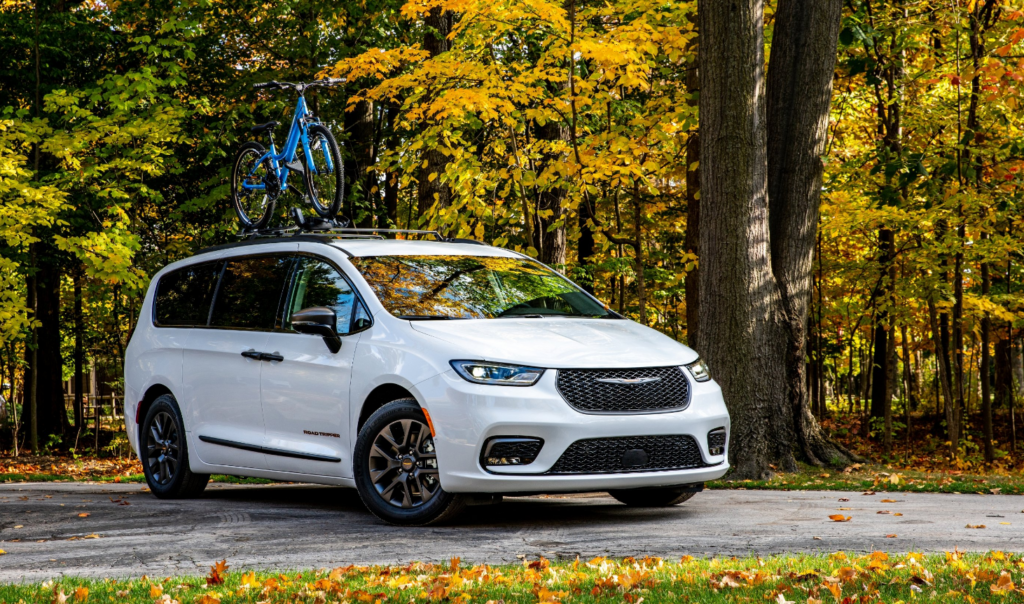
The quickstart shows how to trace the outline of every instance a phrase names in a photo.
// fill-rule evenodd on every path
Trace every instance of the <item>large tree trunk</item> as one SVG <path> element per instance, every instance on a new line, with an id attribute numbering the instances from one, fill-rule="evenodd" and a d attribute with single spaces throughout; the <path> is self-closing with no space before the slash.
<path id="1" fill-rule="evenodd" d="M 831 93 L 842 7 L 841 0 L 780 0 L 776 12 L 767 88 L 767 179 L 770 221 L 771 267 L 780 295 L 785 341 L 785 364 L 789 413 L 793 417 L 799 446 L 808 460 L 816 464 L 845 462 L 853 457 L 826 437 L 811 412 L 806 379 L 806 332 L 823 169 L 821 157 L 825 150 Z M 704 96 L 706 88 L 702 87 L 701 127 L 705 134 Z M 706 267 L 707 251 L 702 247 L 702 269 Z M 730 3 L 722 3 L 722 10 L 728 12 Z M 704 201 L 701 212 L 712 203 Z M 705 49 L 702 29 L 701 52 Z"/>
<path id="2" fill-rule="evenodd" d="M 43 263 L 37 275 L 37 298 L 38 318 L 41 324 L 38 330 L 36 393 L 38 421 L 38 433 L 41 445 L 46 446 L 51 435 L 62 437 L 70 431 L 70 425 L 64 400 L 63 379 L 63 362 L 61 352 L 60 313 L 60 270 L 55 264 Z"/>
<path id="3" fill-rule="evenodd" d="M 417 195 L 419 216 L 422 218 L 428 215 L 430 209 L 436 204 L 438 208 L 445 208 L 451 205 L 451 189 L 441 181 L 450 160 L 437 146 L 444 145 L 443 141 L 437 140 L 435 146 L 425 150 L 422 158 L 427 164 L 419 170 Z M 434 58 L 450 49 L 450 42 L 446 39 L 454 24 L 454 15 L 449 11 L 444 11 L 438 7 L 433 7 L 425 18 L 425 30 L 423 48 Z"/>
<path id="4" fill-rule="evenodd" d="M 688 137 L 686 149 L 686 180 L 687 224 L 684 245 L 687 251 L 699 257 L 700 225 L 700 170 L 699 166 L 700 148 L 699 131 L 695 131 Z M 687 273 L 684 281 L 686 310 L 687 336 L 687 343 L 695 349 L 700 348 L 699 339 L 699 266 Z M 692 103 L 696 103 L 696 97 L 699 92 L 699 74 L 697 61 L 693 61 L 687 71 L 686 86 Z"/>
<path id="5" fill-rule="evenodd" d="M 729 2 L 703 2 L 698 4 L 701 138 L 700 295 L 700 350 L 722 390 L 732 417 L 731 458 L 736 478 L 761 478 L 771 473 L 771 465 L 786 471 L 794 471 L 792 412 L 787 408 L 786 335 L 779 290 L 772 272 L 769 237 L 764 82 L 763 4 L 757 0 L 733 0 Z"/>

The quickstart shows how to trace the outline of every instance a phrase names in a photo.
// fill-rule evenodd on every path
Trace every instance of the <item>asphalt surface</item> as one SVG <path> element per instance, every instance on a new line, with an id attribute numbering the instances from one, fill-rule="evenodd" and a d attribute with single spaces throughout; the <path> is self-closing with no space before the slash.
<path id="1" fill-rule="evenodd" d="M 866 495 L 840 492 L 704 491 L 677 508 L 631 509 L 602 494 L 508 498 L 501 505 L 470 508 L 455 526 L 402 528 L 384 525 L 363 508 L 354 490 L 304 485 L 233 486 L 212 484 L 200 500 L 158 500 L 137 484 L 41 483 L 0 485 L 0 550 L 0 582 L 34 581 L 65 575 L 108 577 L 207 573 L 210 564 L 225 558 L 232 568 L 327 568 L 347 564 L 406 563 L 413 560 L 438 561 L 459 555 L 465 562 L 516 562 L 521 556 L 559 558 L 653 555 L 665 557 L 849 551 L 1023 551 L 1024 543 L 1024 501 L 1021 497 L 911 493 Z M 849 522 L 830 521 L 832 513 L 853 517 Z M 966 529 L 967 525 L 986 525 L 984 529 Z"/>

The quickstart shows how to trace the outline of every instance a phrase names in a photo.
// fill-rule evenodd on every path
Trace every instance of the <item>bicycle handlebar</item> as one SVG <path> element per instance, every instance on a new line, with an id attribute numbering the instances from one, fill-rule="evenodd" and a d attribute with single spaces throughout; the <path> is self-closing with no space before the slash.
<path id="1" fill-rule="evenodd" d="M 305 83 L 301 82 L 297 83 L 272 81 L 253 84 L 253 89 L 269 89 L 292 88 L 301 91 L 307 88 L 322 86 L 332 86 L 347 82 L 344 78 L 328 78 Z"/>

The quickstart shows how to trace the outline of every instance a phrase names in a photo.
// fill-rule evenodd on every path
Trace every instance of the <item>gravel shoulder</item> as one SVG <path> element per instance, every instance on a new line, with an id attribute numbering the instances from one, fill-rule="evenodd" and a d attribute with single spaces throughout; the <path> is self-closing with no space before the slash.
<path id="1" fill-rule="evenodd" d="M 82 483 L 23 483 L 0 485 L 0 550 L 0 582 L 34 581 L 65 575 L 96 577 L 159 576 L 174 574 L 205 574 L 213 562 L 226 558 L 233 568 L 291 569 L 446 560 L 457 555 L 468 563 L 508 563 L 526 557 L 569 558 L 599 556 L 721 556 L 807 552 L 907 552 L 1024 550 L 1024 501 L 1018 496 L 911 493 L 880 493 L 873 495 L 833 491 L 706 490 L 678 507 L 656 509 L 631 509 L 602 494 L 507 498 L 501 505 L 471 508 L 456 526 L 401 528 L 384 525 L 363 508 L 354 490 L 306 485 L 211 485 L 200 500 L 158 500 L 138 485 Z M 852 517 L 847 523 L 830 521 L 833 513 Z"/>

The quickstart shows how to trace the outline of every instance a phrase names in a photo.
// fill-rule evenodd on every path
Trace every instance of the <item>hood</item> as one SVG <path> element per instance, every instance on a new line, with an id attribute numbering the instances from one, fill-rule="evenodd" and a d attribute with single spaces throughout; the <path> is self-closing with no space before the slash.
<path id="1" fill-rule="evenodd" d="M 551 368 L 617 368 L 683 365 L 699 358 L 693 350 L 657 331 L 629 320 L 544 318 L 540 319 L 515 319 L 420 321 L 410 322 L 415 331 L 437 338 L 464 349 L 466 360 L 482 360 Z"/>

